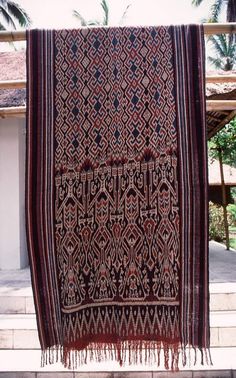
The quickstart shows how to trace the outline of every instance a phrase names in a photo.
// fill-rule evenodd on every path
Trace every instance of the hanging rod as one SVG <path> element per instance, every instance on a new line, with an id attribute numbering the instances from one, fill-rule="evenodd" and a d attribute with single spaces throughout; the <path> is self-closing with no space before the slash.
<path id="1" fill-rule="evenodd" d="M 7 80 L 5 81 L 0 81 L 0 89 L 21 89 L 26 87 L 26 81 L 24 80 Z"/>
<path id="2" fill-rule="evenodd" d="M 203 24 L 204 30 L 204 34 L 207 35 L 215 34 L 230 33 L 235 33 L 236 31 L 236 23 L 231 22 L 233 23 L 207 23 Z M 0 31 L 0 42 L 7 42 L 22 41 L 26 40 L 26 32 L 25 30 L 21 31 L 17 31 L 16 30 L 12 31 Z"/>
<path id="3" fill-rule="evenodd" d="M 15 107 L 8 107 L 0 108 L 0 118 L 17 117 L 25 117 L 26 111 L 26 107 L 24 106 L 17 106 Z"/>
<path id="4" fill-rule="evenodd" d="M 207 75 L 206 78 L 206 83 L 225 83 L 236 82 L 236 75 L 234 74 L 235 75 L 231 74 L 233 75 Z"/>
<path id="5" fill-rule="evenodd" d="M 206 107 L 207 111 L 211 111 L 218 112 L 216 111 L 223 112 L 224 110 L 231 111 L 229 110 L 233 111 L 236 110 L 236 100 L 207 100 L 206 103 Z M 19 106 L 17 107 L 8 107 L 0 108 L 0 118 L 11 117 L 19 117 L 25 116 L 26 110 L 26 106 Z"/>
<path id="6" fill-rule="evenodd" d="M 234 22 L 230 23 L 205 23 L 203 24 L 204 30 L 204 34 L 207 35 L 217 34 L 230 33 L 236 33 L 236 23 Z"/>
<path id="7" fill-rule="evenodd" d="M 206 110 L 209 111 L 214 111 L 235 110 L 236 108 L 236 100 L 207 100 L 206 103 Z"/>

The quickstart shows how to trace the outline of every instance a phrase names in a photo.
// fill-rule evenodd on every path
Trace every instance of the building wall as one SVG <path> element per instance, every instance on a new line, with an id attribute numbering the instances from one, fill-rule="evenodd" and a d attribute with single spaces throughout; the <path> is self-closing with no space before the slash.
<path id="1" fill-rule="evenodd" d="M 0 269 L 20 269 L 28 266 L 28 259 L 25 232 L 25 170 L 25 118 L 8 118 L 0 120 Z"/>

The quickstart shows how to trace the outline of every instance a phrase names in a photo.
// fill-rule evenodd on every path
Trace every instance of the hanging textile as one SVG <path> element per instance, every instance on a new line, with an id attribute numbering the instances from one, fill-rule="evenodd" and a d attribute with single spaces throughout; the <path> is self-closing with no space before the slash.
<path id="1" fill-rule="evenodd" d="M 200 350 L 203 358 L 209 347 L 208 243 L 206 129 L 205 121 L 204 42 L 202 25 L 186 25 L 184 26 L 86 28 L 75 30 L 31 30 L 27 32 L 28 101 L 27 106 L 27 185 L 26 202 L 28 245 L 38 328 L 44 363 L 59 359 L 68 367 L 74 367 L 90 360 L 98 361 L 113 358 L 121 364 L 141 362 L 160 364 L 160 351 L 164 351 L 165 368 L 177 369 L 180 354 L 185 365 L 188 346 Z"/>

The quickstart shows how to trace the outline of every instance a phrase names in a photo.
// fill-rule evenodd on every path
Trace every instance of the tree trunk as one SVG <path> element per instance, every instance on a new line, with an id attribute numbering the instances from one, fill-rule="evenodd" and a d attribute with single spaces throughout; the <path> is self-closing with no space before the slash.
<path id="1" fill-rule="evenodd" d="M 222 150 L 220 147 L 218 150 L 219 158 L 220 174 L 221 178 L 222 194 L 223 216 L 224 218 L 225 236 L 226 238 L 226 249 L 228 250 L 230 249 L 229 240 L 229 233 L 227 215 L 227 206 L 226 191 L 224 179 L 223 165 L 222 158 Z"/>

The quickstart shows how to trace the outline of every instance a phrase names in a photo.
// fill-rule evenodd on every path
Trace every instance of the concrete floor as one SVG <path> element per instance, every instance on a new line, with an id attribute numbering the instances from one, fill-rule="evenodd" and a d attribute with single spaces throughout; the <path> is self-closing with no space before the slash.
<path id="1" fill-rule="evenodd" d="M 210 282 L 215 283 L 219 282 L 223 283 L 228 282 L 236 282 L 236 251 L 232 249 L 228 251 L 226 250 L 224 245 L 221 244 L 214 241 L 211 241 L 209 245 L 209 260 Z"/>

